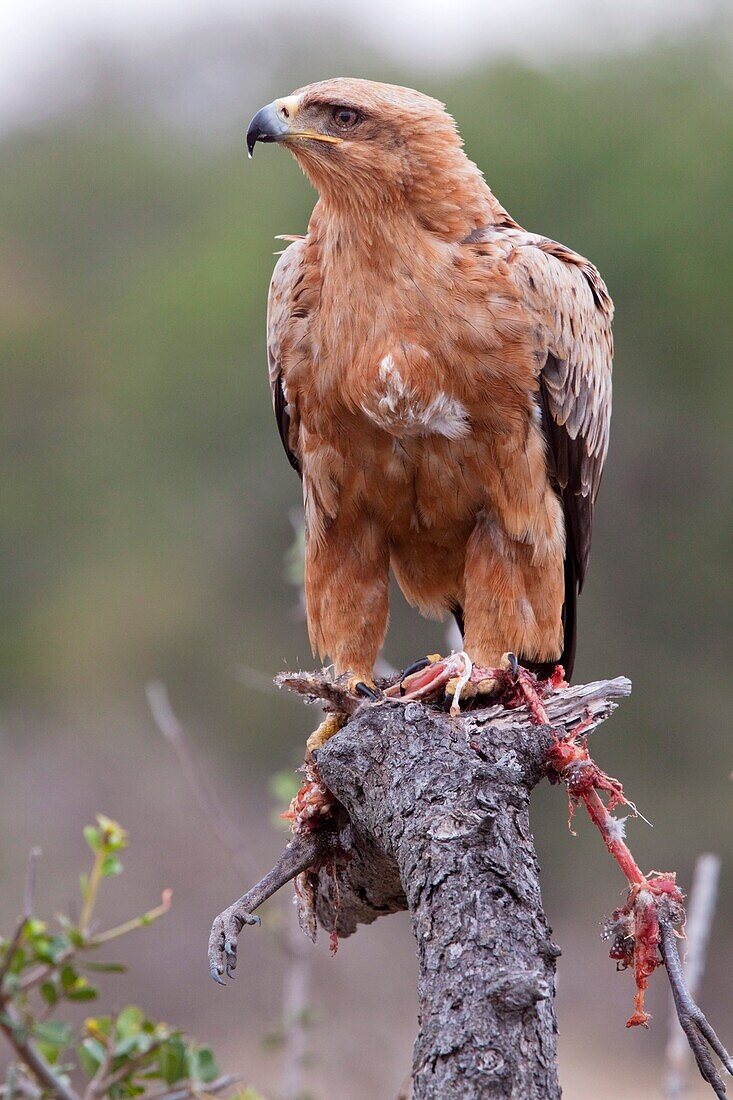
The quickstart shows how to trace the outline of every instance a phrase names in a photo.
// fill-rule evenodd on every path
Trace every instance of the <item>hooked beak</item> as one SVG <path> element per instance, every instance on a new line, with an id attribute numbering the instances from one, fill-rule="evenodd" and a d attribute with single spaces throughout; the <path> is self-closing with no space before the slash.
<path id="1" fill-rule="evenodd" d="M 276 102 L 272 102 L 257 112 L 251 121 L 247 131 L 246 143 L 249 157 L 252 157 L 255 144 L 259 141 L 265 143 L 280 142 L 292 134 L 287 121 L 278 109 Z"/>
<path id="2" fill-rule="evenodd" d="M 311 129 L 299 129 L 294 127 L 299 109 L 299 98 L 293 95 L 276 100 L 262 108 L 251 120 L 247 133 L 247 143 L 248 157 L 252 157 L 255 144 L 259 141 L 268 143 L 303 140 L 335 145 L 341 144 L 342 139 L 334 135 L 321 133 Z"/>

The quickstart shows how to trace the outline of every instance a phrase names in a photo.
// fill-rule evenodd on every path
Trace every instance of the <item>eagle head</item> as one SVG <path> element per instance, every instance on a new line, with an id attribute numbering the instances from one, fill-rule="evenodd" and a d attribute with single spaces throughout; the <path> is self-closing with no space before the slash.
<path id="1" fill-rule="evenodd" d="M 417 91 L 403 87 L 354 78 L 335 78 L 308 85 L 263 107 L 253 118 L 247 131 L 247 146 L 250 157 L 257 141 L 280 143 L 288 148 L 323 198 L 333 205 L 363 211 L 370 208 L 384 210 L 390 206 L 416 205 L 428 219 L 431 206 L 444 204 L 447 183 L 455 201 L 463 183 L 477 196 L 487 189 L 480 172 L 467 158 L 454 120 L 441 102 Z"/>

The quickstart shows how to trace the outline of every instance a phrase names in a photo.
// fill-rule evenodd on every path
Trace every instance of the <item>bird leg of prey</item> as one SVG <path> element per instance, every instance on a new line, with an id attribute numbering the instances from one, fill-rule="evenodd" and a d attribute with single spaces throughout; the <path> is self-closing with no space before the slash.
<path id="1" fill-rule="evenodd" d="M 335 834 L 333 830 L 321 829 L 294 835 L 272 869 L 251 889 L 216 917 L 213 923 L 209 941 L 208 956 L 211 976 L 219 984 L 224 985 L 223 975 L 233 979 L 237 961 L 237 948 L 238 936 L 244 926 L 260 924 L 260 918 L 253 913 L 279 889 L 307 869 L 319 866 L 331 856 Z"/>

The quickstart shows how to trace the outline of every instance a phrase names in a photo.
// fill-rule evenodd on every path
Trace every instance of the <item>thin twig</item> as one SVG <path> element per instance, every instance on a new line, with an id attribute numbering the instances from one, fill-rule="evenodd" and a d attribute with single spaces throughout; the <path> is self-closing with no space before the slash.
<path id="1" fill-rule="evenodd" d="M 196 1082 L 188 1082 L 177 1089 L 166 1089 L 144 1094 L 139 1100 L 188 1100 L 192 1097 L 211 1095 L 219 1093 L 242 1080 L 240 1074 L 223 1075 L 215 1080 L 203 1086 Z"/>
<path id="2" fill-rule="evenodd" d="M 62 1081 L 55 1075 L 52 1068 L 40 1053 L 25 1032 L 25 1029 L 7 1004 L 0 1016 L 0 1029 L 14 1049 L 19 1059 L 26 1065 L 46 1091 L 50 1092 L 58 1100 L 80 1100 L 79 1096 L 73 1088 Z"/>
<path id="3" fill-rule="evenodd" d="M 12 1062 L 8 1068 L 6 1076 L 6 1084 L 0 1087 L 0 1096 L 5 1100 L 12 1100 L 16 1096 L 26 1097 L 30 1100 L 34 1100 L 41 1095 L 40 1089 L 21 1073 L 21 1068 L 18 1063 Z"/>
<path id="4" fill-rule="evenodd" d="M 130 919 L 117 926 L 95 934 L 85 946 L 90 948 L 94 948 L 135 930 L 140 927 L 147 926 L 167 913 L 171 908 L 172 891 L 169 887 L 162 891 L 160 904 L 142 915 Z"/>
<path id="5" fill-rule="evenodd" d="M 662 954 L 670 983 L 677 1016 L 703 1079 L 710 1084 L 717 1097 L 722 1100 L 726 1097 L 726 1090 L 711 1058 L 710 1049 L 718 1056 L 728 1072 L 733 1074 L 733 1060 L 687 988 L 678 951 L 676 934 L 670 916 L 660 906 L 659 923 Z"/>
<path id="6" fill-rule="evenodd" d="M 52 1068 L 35 1046 L 29 1036 L 25 1027 L 7 1002 L 7 997 L 0 996 L 0 1004 L 2 1008 L 0 1015 L 0 1028 L 20 1060 L 31 1072 L 42 1087 L 60 1100 L 81 1100 L 76 1092 L 56 1076 Z M 23 915 L 9 946 L 0 976 L 0 985 L 6 975 L 14 953 L 20 941 L 27 923 L 32 914 L 34 897 L 36 866 L 41 854 L 40 849 L 34 847 L 29 854 L 23 904 Z"/>
<path id="7" fill-rule="evenodd" d="M 719 856 L 707 853 L 700 856 L 696 861 L 685 926 L 686 948 L 683 971 L 688 990 L 692 997 L 696 997 L 704 970 L 707 947 L 716 904 L 721 861 Z M 663 1089 L 665 1100 L 678 1100 L 688 1089 L 688 1069 L 690 1050 L 686 1037 L 678 1021 L 673 997 L 670 997 L 670 1009 L 669 1036 L 666 1051 L 666 1071 Z"/>
<path id="8" fill-rule="evenodd" d="M 42 854 L 41 849 L 37 847 L 33 847 L 30 851 L 28 856 L 23 908 L 23 914 L 27 919 L 32 916 L 35 891 L 37 864 Z"/>
<path id="9" fill-rule="evenodd" d="M 283 906 L 287 922 L 287 959 L 283 979 L 283 1040 L 281 1088 L 282 1100 L 298 1100 L 302 1095 L 302 1075 L 307 1052 L 306 1016 L 309 1002 L 308 997 L 311 967 L 311 953 L 290 900 L 286 899 Z"/>
<path id="10" fill-rule="evenodd" d="M 25 993 L 41 983 L 68 960 L 76 955 L 80 948 L 75 945 L 71 945 L 58 954 L 54 963 L 44 964 L 37 967 L 33 970 L 28 972 L 18 983 L 18 993 Z"/>
<path id="11" fill-rule="evenodd" d="M 12 938 L 7 948 L 4 960 L 0 969 L 0 1004 L 3 1000 L 2 991 L 2 985 L 12 963 L 13 957 L 20 943 L 26 926 L 32 914 L 37 863 L 41 855 L 41 850 L 35 847 L 30 850 L 28 857 L 22 914 Z"/>
<path id="12" fill-rule="evenodd" d="M 90 1080 L 83 1094 L 83 1100 L 94 1100 L 95 1097 L 102 1097 L 104 1090 L 103 1083 L 109 1074 L 114 1060 L 114 1044 L 107 1044 L 104 1055 L 94 1075 Z"/>
<path id="13" fill-rule="evenodd" d="M 152 716 L 158 728 L 175 752 L 204 818 L 222 846 L 228 851 L 236 865 L 244 877 L 251 877 L 254 872 L 254 866 L 247 857 L 248 845 L 243 833 L 223 810 L 196 762 L 187 740 L 184 730 L 173 710 L 165 685 L 159 681 L 151 681 L 146 686 L 146 696 Z"/>
<path id="14" fill-rule="evenodd" d="M 93 1097 L 103 1097 L 109 1094 L 112 1089 L 143 1068 L 148 1063 L 150 1056 L 158 1050 L 163 1043 L 163 1039 L 153 1041 L 147 1050 L 132 1058 L 127 1059 L 116 1071 L 104 1074 L 96 1083 L 94 1089 L 89 1095 Z M 87 1093 L 83 1099 L 87 1100 Z"/>
<path id="15" fill-rule="evenodd" d="M 147 912 L 110 929 L 97 933 L 81 944 L 72 944 L 57 955 L 55 962 L 41 965 L 28 972 L 18 983 L 18 992 L 25 993 L 43 982 L 66 962 L 77 955 L 81 951 L 92 950 L 112 940 L 151 923 L 170 910 L 172 892 L 169 888 L 162 892 L 161 904 Z"/>

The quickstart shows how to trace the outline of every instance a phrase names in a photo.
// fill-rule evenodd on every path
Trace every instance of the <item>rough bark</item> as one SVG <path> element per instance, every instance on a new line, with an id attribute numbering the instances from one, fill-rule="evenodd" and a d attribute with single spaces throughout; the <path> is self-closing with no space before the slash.
<path id="1" fill-rule="evenodd" d="M 319 775 L 349 816 L 341 835 L 352 856 L 337 872 L 338 904 L 332 874 L 324 867 L 319 873 L 315 902 L 320 925 L 345 937 L 383 914 L 409 908 L 419 953 L 419 1032 L 413 1053 L 414 1100 L 477 1100 L 481 1098 L 559 1098 L 553 1001 L 555 961 L 560 952 L 553 943 L 541 901 L 538 866 L 528 819 L 530 793 L 541 777 L 551 733 L 533 724 L 526 709 L 482 708 L 454 720 L 421 703 L 384 703 L 360 708 L 345 727 L 315 754 Z M 590 730 L 613 710 L 612 698 L 629 694 L 630 682 L 622 679 L 566 689 L 545 700 L 552 726 L 570 728 L 585 719 Z"/>

